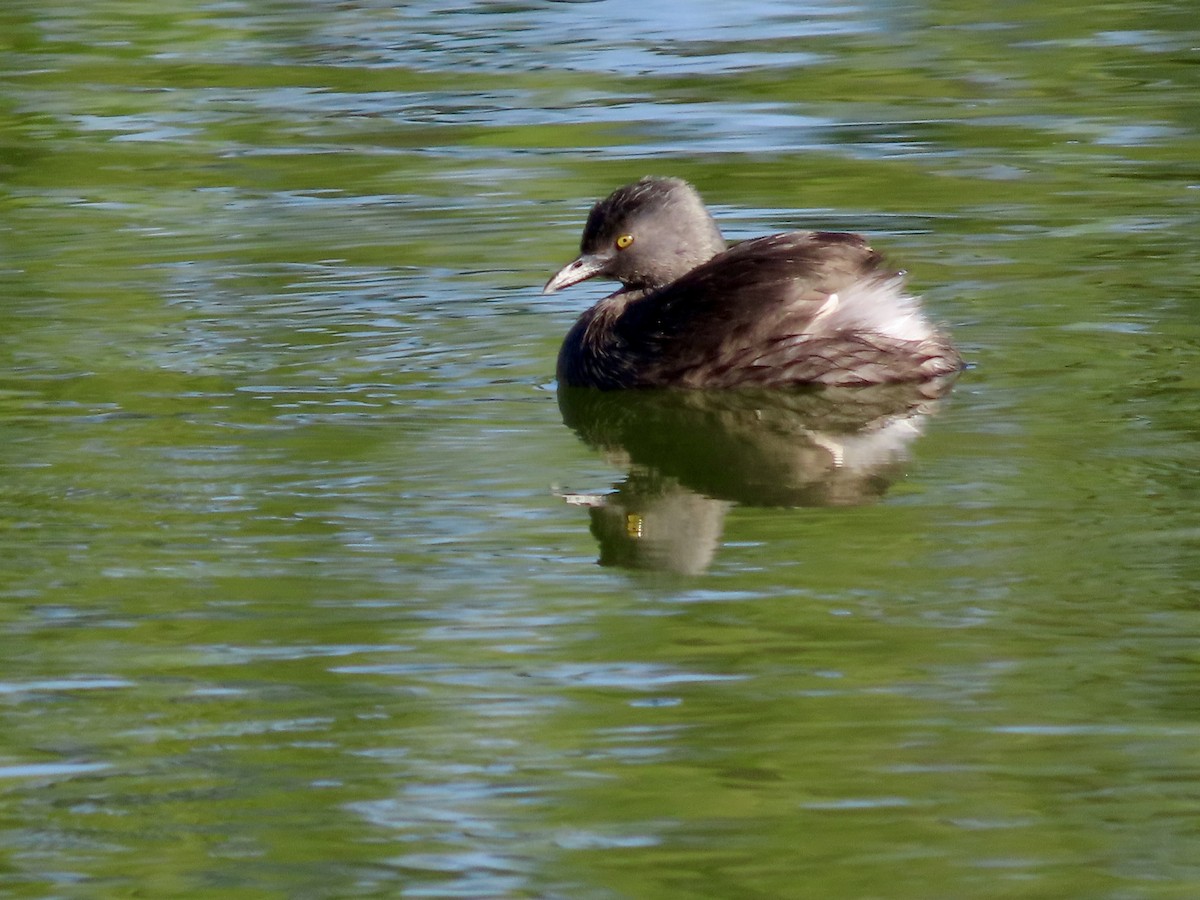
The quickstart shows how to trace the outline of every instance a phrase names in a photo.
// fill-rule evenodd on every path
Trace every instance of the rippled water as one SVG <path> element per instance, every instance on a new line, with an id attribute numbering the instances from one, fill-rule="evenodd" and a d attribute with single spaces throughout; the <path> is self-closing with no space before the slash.
<path id="1" fill-rule="evenodd" d="M 0 746 L 0 895 L 15 897 L 1190 897 L 1200 893 L 1197 810 L 1200 358 L 1200 33 L 1192 4 L 753 4 L 167 2 L 17 3 L 0 10 L 0 693 L 6 715 Z M 692 179 L 732 238 L 808 226 L 864 231 L 901 266 L 972 364 L 946 398 L 635 400 L 557 398 L 552 379 L 557 342 L 602 284 L 542 298 L 539 285 L 573 254 L 588 205 L 621 183 L 650 172 Z"/>

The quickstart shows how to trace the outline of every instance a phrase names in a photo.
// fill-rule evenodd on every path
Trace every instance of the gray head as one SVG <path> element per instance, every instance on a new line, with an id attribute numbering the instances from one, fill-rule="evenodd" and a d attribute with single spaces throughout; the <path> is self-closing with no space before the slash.
<path id="1" fill-rule="evenodd" d="M 627 289 L 653 289 L 665 286 L 727 248 L 718 227 L 694 188 L 682 179 L 646 177 L 633 184 L 622 187 L 593 207 L 586 223 L 581 243 L 581 255 L 562 269 L 546 283 L 543 293 L 550 293 L 596 276 L 620 281 Z"/>

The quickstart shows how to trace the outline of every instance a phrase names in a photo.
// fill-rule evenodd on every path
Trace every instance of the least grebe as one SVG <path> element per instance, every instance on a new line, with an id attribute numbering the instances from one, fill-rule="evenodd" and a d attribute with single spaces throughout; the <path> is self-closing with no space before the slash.
<path id="1" fill-rule="evenodd" d="M 904 273 L 890 268 L 859 234 L 827 232 L 789 232 L 748 240 L 729 247 L 694 187 L 679 178 L 648 177 L 619 189 L 593 207 L 584 228 L 580 256 L 555 274 L 543 288 L 547 294 L 599 275 L 621 282 L 622 287 L 584 313 L 566 336 L 558 358 L 557 375 L 560 385 L 611 389 L 649 387 L 724 388 L 748 386 L 773 387 L 807 384 L 844 386 L 923 381 L 949 375 L 961 369 L 963 361 L 949 340 L 934 330 L 920 309 L 919 300 L 904 291 Z"/>

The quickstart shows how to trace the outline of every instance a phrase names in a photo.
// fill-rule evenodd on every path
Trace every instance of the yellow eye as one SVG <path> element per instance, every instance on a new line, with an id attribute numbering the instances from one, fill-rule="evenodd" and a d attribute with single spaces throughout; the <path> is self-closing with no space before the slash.
<path id="1" fill-rule="evenodd" d="M 615 241 L 616 246 L 619 250 L 623 250 L 631 246 L 634 241 L 632 234 L 621 234 Z"/>

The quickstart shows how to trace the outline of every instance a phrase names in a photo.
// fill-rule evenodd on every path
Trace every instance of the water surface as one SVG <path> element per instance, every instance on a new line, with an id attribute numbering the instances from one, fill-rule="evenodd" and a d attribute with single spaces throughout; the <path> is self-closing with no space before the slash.
<path id="1" fill-rule="evenodd" d="M 1189 897 L 1198 894 L 1200 544 L 1200 261 L 1200 33 L 1191 4 L 845 4 L 417 3 L 17 3 L 0 12 L 0 693 L 7 714 L 0 746 L 0 894 L 15 897 Z M 758 431 L 759 462 L 789 460 L 788 480 L 703 456 L 744 444 L 745 408 L 668 409 L 564 424 L 552 381 L 557 342 L 602 284 L 542 298 L 537 289 L 573 252 L 590 202 L 647 172 L 692 179 L 733 239 L 797 226 L 861 230 L 903 267 L 972 363 L 948 398 L 887 423 L 893 443 L 850 442 L 843 419 L 816 428 L 793 409 L 764 408 L 791 457 Z M 661 520 L 692 525 L 683 553 L 636 550 Z"/>

